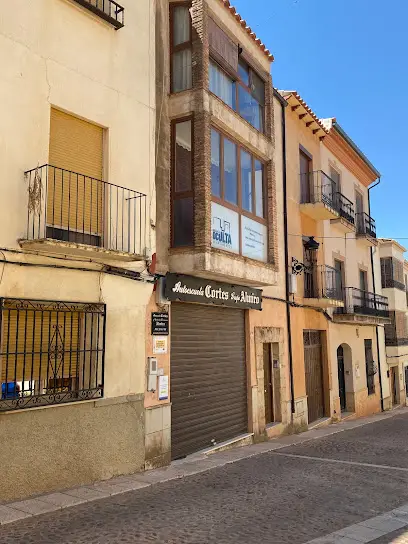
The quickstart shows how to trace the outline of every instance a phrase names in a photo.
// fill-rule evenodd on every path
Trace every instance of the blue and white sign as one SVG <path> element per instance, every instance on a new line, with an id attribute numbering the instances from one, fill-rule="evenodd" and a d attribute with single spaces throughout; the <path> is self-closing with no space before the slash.
<path id="1" fill-rule="evenodd" d="M 245 216 L 241 216 L 242 246 L 242 254 L 247 257 L 260 261 L 267 262 L 268 253 L 267 252 L 267 228 L 266 226 L 251 219 Z"/>
<path id="2" fill-rule="evenodd" d="M 212 202 L 212 229 L 211 233 L 212 239 L 212 247 L 229 251 L 235 253 L 239 254 L 239 217 L 238 213 L 231 210 L 216 203 Z"/>

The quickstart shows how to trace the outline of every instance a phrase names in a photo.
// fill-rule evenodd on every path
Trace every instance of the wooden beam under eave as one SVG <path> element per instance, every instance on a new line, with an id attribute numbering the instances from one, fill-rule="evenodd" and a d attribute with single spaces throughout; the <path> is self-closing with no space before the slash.
<path id="1" fill-rule="evenodd" d="M 315 122 L 313 119 L 312 121 L 306 122 L 306 127 L 308 128 Z"/>
<path id="2" fill-rule="evenodd" d="M 323 141 L 325 139 L 325 135 L 323 136 L 322 136 L 318 139 L 321 141 Z"/>
<path id="3" fill-rule="evenodd" d="M 319 127 L 318 129 L 314 129 L 313 132 L 314 135 L 318 133 L 321 129 Z"/>
<path id="4" fill-rule="evenodd" d="M 292 106 L 292 111 L 296 111 L 300 106 L 299 104 L 295 106 Z"/>
<path id="5" fill-rule="evenodd" d="M 308 115 L 308 113 L 304 113 L 299 115 L 299 119 L 301 120 Z"/>

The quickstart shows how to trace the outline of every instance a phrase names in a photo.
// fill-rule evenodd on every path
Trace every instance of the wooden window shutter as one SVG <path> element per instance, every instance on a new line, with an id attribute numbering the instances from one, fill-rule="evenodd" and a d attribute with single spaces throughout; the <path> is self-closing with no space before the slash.
<path id="1" fill-rule="evenodd" d="M 382 286 L 383 288 L 392 287 L 392 258 L 388 257 L 384 258 L 381 258 L 380 263 L 381 261 L 381 274 Z"/>
<path id="2" fill-rule="evenodd" d="M 104 185 L 101 181 L 103 173 L 103 128 L 52 108 L 50 124 L 49 159 L 50 167 L 48 172 L 47 193 L 47 224 L 72 231 L 79 231 L 101 236 L 103 227 L 103 205 L 105 197 Z"/>
<path id="3" fill-rule="evenodd" d="M 209 19 L 208 31 L 209 35 L 209 43 L 212 55 L 214 53 L 214 58 L 224 67 L 237 74 L 238 66 L 238 45 L 232 41 L 226 33 L 211 19 Z"/>
<path id="4" fill-rule="evenodd" d="M 3 314 L 3 324 L 2 331 L 3 345 L 7 345 L 8 354 L 3 353 L 1 359 L 1 369 L 2 383 L 13 381 L 22 381 L 39 380 L 44 381 L 59 378 L 77 377 L 80 357 L 80 313 L 48 311 L 30 310 L 10 310 Z"/>

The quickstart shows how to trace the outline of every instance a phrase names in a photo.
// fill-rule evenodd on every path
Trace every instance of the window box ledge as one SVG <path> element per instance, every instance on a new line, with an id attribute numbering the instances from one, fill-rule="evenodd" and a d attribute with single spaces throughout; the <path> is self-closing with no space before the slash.
<path id="1" fill-rule="evenodd" d="M 229 282 L 239 282 L 245 285 L 264 286 L 273 286 L 278 284 L 278 273 L 273 265 L 254 260 L 249 258 L 215 249 L 210 249 L 179 248 L 177 249 L 171 249 L 169 255 L 169 269 L 171 272 L 196 276 L 206 277 L 210 277 L 220 281 Z"/>

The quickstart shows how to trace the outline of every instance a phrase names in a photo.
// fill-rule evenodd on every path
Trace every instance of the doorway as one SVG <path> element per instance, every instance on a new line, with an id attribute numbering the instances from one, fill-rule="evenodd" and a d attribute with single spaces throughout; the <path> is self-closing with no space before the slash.
<path id="1" fill-rule="evenodd" d="M 266 426 L 281 420 L 280 411 L 280 381 L 279 358 L 279 343 L 263 343 L 263 350 L 264 374 L 264 388 L 265 410 L 265 420 Z"/>
<path id="2" fill-rule="evenodd" d="M 398 377 L 398 367 L 392 367 L 391 366 L 390 371 L 391 388 L 392 402 L 393 406 L 395 406 L 399 404 Z"/>
<path id="3" fill-rule="evenodd" d="M 312 162 L 311 157 L 301 150 L 299 151 L 300 171 L 300 180 L 301 196 L 300 203 L 310 203 L 313 201 L 311 199 L 313 190 L 312 183 Z"/>
<path id="4" fill-rule="evenodd" d="M 304 340 L 304 358 L 306 386 L 306 392 L 308 399 L 308 420 L 309 424 L 319 419 L 324 417 L 324 400 L 323 377 L 322 343 L 321 338 L 321 332 L 317 330 L 309 330 L 303 332 Z"/>
<path id="5" fill-rule="evenodd" d="M 345 375 L 344 354 L 344 350 L 342 345 L 340 345 L 337 350 L 338 374 L 339 389 L 340 405 L 341 410 L 344 411 L 346 410 L 346 388 Z"/>

